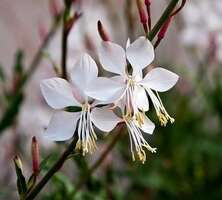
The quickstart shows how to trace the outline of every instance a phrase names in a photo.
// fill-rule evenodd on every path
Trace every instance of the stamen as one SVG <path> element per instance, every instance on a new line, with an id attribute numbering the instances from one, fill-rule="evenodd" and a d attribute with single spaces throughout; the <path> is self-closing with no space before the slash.
<path id="1" fill-rule="evenodd" d="M 152 101 L 158 117 L 161 124 L 161 126 L 166 126 L 167 122 L 168 124 L 168 119 L 172 124 L 175 121 L 174 118 L 171 117 L 167 112 L 164 106 L 163 105 L 163 104 L 157 91 L 156 92 L 156 96 L 151 89 L 147 88 L 146 89 Z"/>
<path id="2" fill-rule="evenodd" d="M 82 110 L 78 128 L 78 136 L 79 138 L 76 147 L 76 149 L 78 149 L 82 150 L 83 157 L 86 153 L 93 153 L 97 147 L 96 148 L 96 143 L 97 137 L 94 131 L 90 117 L 90 105 L 87 103 L 82 106 Z"/>
<path id="3" fill-rule="evenodd" d="M 136 152 L 136 154 L 139 160 L 144 164 L 146 160 L 146 153 L 144 149 L 144 147 L 148 150 L 152 152 L 152 153 L 156 153 L 156 148 L 152 148 L 146 141 L 143 136 L 140 129 L 139 129 L 133 121 L 133 118 L 130 116 L 125 115 L 123 118 L 127 126 L 129 132 L 130 144 L 130 148 L 132 156 L 133 161 L 135 161 L 135 156 L 134 152 Z"/>

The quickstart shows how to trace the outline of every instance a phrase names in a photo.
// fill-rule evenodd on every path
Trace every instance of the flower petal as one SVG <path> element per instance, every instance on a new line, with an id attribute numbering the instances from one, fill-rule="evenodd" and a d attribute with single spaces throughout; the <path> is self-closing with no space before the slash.
<path id="1" fill-rule="evenodd" d="M 84 91 L 88 86 L 92 80 L 96 79 L 98 75 L 98 70 L 97 66 L 95 62 L 89 55 L 85 53 L 80 58 L 75 64 L 71 71 L 71 79 L 73 83 L 80 91 L 84 93 Z"/>
<path id="2" fill-rule="evenodd" d="M 124 49 L 120 46 L 114 43 L 110 42 L 102 42 L 98 52 L 100 62 L 104 69 L 113 73 L 119 74 L 121 75 L 125 75 L 126 65 L 126 58 Z"/>
<path id="3" fill-rule="evenodd" d="M 74 134 L 74 132 L 76 128 L 77 122 L 80 116 L 80 112 L 73 113 L 69 112 L 61 111 L 59 111 L 55 113 L 51 119 L 48 127 L 45 133 L 45 137 L 53 141 L 64 141 L 70 139 Z"/>
<path id="4" fill-rule="evenodd" d="M 158 67 L 151 70 L 144 78 L 140 83 L 140 84 L 144 86 L 160 92 L 162 92 L 166 91 L 170 89 L 175 85 L 179 78 L 180 77 L 176 74 L 170 71 L 163 68 Z"/>
<path id="5" fill-rule="evenodd" d="M 135 86 L 134 94 L 134 98 L 136 105 L 139 109 L 143 111 L 147 111 L 149 110 L 149 106 L 148 97 L 147 97 L 145 89 L 140 86 L 136 87 Z"/>
<path id="6" fill-rule="evenodd" d="M 149 40 L 144 37 L 140 37 L 130 45 L 126 50 L 126 55 L 128 60 L 132 66 L 133 70 L 137 71 L 142 69 L 149 65 L 154 59 L 154 50 L 153 46 Z"/>
<path id="7" fill-rule="evenodd" d="M 65 79 L 59 78 L 49 78 L 51 79 L 46 79 L 41 81 L 40 85 L 41 91 L 48 105 L 55 109 L 60 109 L 64 108 L 68 106 L 80 106 L 80 105 L 74 97 L 72 89 L 70 85 Z"/>
<path id="8" fill-rule="evenodd" d="M 144 132 L 149 134 L 153 134 L 153 132 L 155 128 L 155 124 L 144 114 L 144 123 L 141 125 L 139 125 L 137 121 L 135 121 L 136 125 Z"/>
<path id="9" fill-rule="evenodd" d="M 112 130 L 118 123 L 122 121 L 122 119 L 117 116 L 110 110 L 106 108 L 94 108 L 91 113 L 91 119 L 95 126 L 101 130 L 105 132 L 108 132 Z"/>
<path id="10" fill-rule="evenodd" d="M 116 82 L 108 78 L 102 77 L 100 77 L 93 81 L 93 82 L 88 88 L 86 91 L 86 94 L 91 97 L 98 100 L 103 101 L 114 101 L 120 96 L 124 93 L 126 85 L 118 82 Z"/>

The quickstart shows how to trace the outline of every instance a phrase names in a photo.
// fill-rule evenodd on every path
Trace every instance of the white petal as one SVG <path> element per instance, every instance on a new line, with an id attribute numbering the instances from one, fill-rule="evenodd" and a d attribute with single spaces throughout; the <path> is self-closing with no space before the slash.
<path id="1" fill-rule="evenodd" d="M 126 58 L 124 49 L 120 46 L 114 43 L 110 42 L 102 42 L 101 46 L 100 46 L 98 54 L 99 54 L 99 59 L 101 64 L 105 70 L 118 74 L 125 75 L 126 65 Z"/>
<path id="2" fill-rule="evenodd" d="M 41 91 L 48 105 L 55 109 L 59 109 L 64 108 L 68 106 L 80 106 L 80 105 L 76 100 L 74 97 L 72 89 L 70 85 L 65 79 L 57 78 L 53 78 L 49 79 L 46 79 L 41 81 L 40 85 Z"/>
<path id="3" fill-rule="evenodd" d="M 126 55 L 128 60 L 132 66 L 133 70 L 137 71 L 142 69 L 149 65 L 154 59 L 154 50 L 153 46 L 149 40 L 144 37 L 140 37 L 130 45 L 126 50 Z"/>
<path id="4" fill-rule="evenodd" d="M 87 54 L 83 54 L 80 58 L 75 64 L 72 70 L 71 71 L 71 79 L 73 83 L 80 91 L 84 92 L 84 91 L 88 86 L 92 80 L 96 79 L 98 75 L 98 69 L 96 64 L 94 60 Z"/>
<path id="5" fill-rule="evenodd" d="M 153 134 L 153 132 L 155 128 L 155 124 L 147 117 L 146 116 L 145 114 L 144 117 L 144 123 L 140 126 L 137 122 L 136 120 L 135 122 L 140 129 L 144 132 L 149 134 Z"/>
<path id="6" fill-rule="evenodd" d="M 100 77 L 93 81 L 93 82 L 88 88 L 86 92 L 87 95 L 95 99 L 102 101 L 110 101 L 111 99 L 114 100 L 124 92 L 126 85 L 118 82 L 116 82 L 108 78 Z"/>
<path id="7" fill-rule="evenodd" d="M 139 86 L 135 88 L 134 93 L 134 98 L 136 105 L 140 110 L 144 111 L 148 111 L 149 109 L 149 104 L 145 89 L 140 86 Z"/>
<path id="8" fill-rule="evenodd" d="M 117 116 L 110 110 L 106 108 L 94 108 L 91 113 L 91 119 L 96 127 L 105 132 L 108 132 L 112 130 L 122 119 Z"/>
<path id="9" fill-rule="evenodd" d="M 80 112 L 73 113 L 69 112 L 61 111 L 59 111 L 55 113 L 51 119 L 48 127 L 46 131 L 44 136 L 48 139 L 52 140 L 53 141 L 64 141 L 70 139 L 73 135 L 75 131 L 77 122 L 80 116 Z"/>
<path id="10" fill-rule="evenodd" d="M 162 92 L 166 91 L 170 89 L 175 85 L 179 78 L 180 77 L 176 74 L 170 71 L 163 68 L 158 67 L 151 70 L 144 78 L 140 83 L 146 87 L 150 88 L 157 91 Z"/>

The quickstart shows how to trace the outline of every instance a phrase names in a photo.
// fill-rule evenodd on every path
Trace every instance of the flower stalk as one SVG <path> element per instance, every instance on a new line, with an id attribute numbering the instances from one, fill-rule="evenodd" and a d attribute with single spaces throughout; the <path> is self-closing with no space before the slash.
<path id="1" fill-rule="evenodd" d="M 33 189 L 24 199 L 25 200 L 31 200 L 35 198 L 42 189 L 56 172 L 60 170 L 64 163 L 66 161 L 70 154 L 72 154 L 78 140 L 78 137 L 75 137 L 64 152 L 59 159 L 50 169 L 46 174 L 40 181 Z"/>

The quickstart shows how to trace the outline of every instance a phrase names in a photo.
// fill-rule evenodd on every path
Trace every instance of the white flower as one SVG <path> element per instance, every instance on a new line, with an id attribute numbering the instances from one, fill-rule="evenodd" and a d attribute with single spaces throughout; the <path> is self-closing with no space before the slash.
<path id="1" fill-rule="evenodd" d="M 125 115 L 124 112 L 124 108 L 122 108 L 121 117 L 119 117 L 113 113 L 114 112 L 107 108 L 95 108 L 92 112 L 92 118 L 96 126 L 103 131 L 107 130 L 106 129 L 107 124 L 109 124 L 110 122 L 106 124 L 102 123 L 100 119 L 106 118 L 110 120 L 111 119 L 112 119 L 112 123 L 116 124 L 119 123 L 125 123 L 127 127 L 129 135 L 130 141 L 130 147 L 133 161 L 135 161 L 135 153 L 139 160 L 143 163 L 146 161 L 146 153 L 144 149 L 145 148 L 153 153 L 156 153 L 156 148 L 152 148 L 143 137 L 142 132 L 149 133 L 147 134 L 152 134 L 154 130 L 155 126 L 144 113 L 140 113 L 144 115 L 143 117 L 144 119 L 142 124 L 139 124 L 136 118 L 130 115 Z"/>
<path id="2" fill-rule="evenodd" d="M 40 87 L 43 95 L 48 105 L 57 110 L 53 116 L 45 133 L 46 137 L 54 141 L 62 141 L 70 139 L 73 135 L 75 131 L 77 126 L 78 137 L 77 148 L 82 149 L 83 155 L 88 152 L 92 153 L 96 146 L 95 140 L 97 139 L 93 126 L 94 120 L 101 121 L 105 126 L 104 131 L 108 132 L 112 130 L 116 125 L 115 121 L 112 121 L 112 116 L 105 115 L 105 117 L 97 119 L 95 117 L 91 118 L 91 112 L 95 107 L 95 102 L 85 94 L 84 90 L 89 86 L 93 80 L 97 78 L 98 74 L 97 66 L 94 60 L 88 55 L 84 54 L 75 65 L 71 73 L 72 85 L 64 79 L 58 78 L 52 78 L 41 81 Z M 67 112 L 62 110 L 70 106 L 79 107 L 81 111 L 77 112 Z"/>
<path id="3" fill-rule="evenodd" d="M 116 102 L 116 104 L 121 101 L 126 107 L 126 115 L 134 115 L 141 124 L 144 120 L 139 111 L 145 112 L 149 110 L 149 104 L 146 92 L 148 93 L 154 105 L 157 114 L 160 120 L 162 125 L 165 125 L 169 119 L 172 123 L 174 121 L 166 111 L 157 92 L 156 94 L 152 91 L 165 92 L 174 86 L 178 79 L 178 75 L 163 68 L 157 68 L 153 69 L 142 79 L 142 70 L 154 60 L 154 50 L 152 44 L 144 37 L 139 37 L 136 41 L 131 44 L 127 45 L 126 51 L 120 46 L 111 42 L 102 42 L 101 48 L 99 50 L 99 58 L 102 65 L 106 70 L 120 75 L 118 75 L 110 79 L 101 77 L 96 79 L 93 83 L 87 90 L 88 95 L 96 99 L 106 102 Z M 132 68 L 132 72 L 131 74 L 127 68 L 127 59 Z"/>

